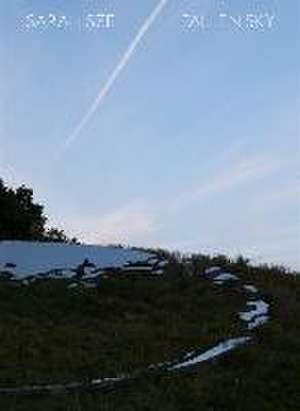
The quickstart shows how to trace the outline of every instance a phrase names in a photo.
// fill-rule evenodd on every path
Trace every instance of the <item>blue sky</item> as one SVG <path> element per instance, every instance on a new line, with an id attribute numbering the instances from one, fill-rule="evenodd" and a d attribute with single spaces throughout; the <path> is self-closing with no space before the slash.
<path id="1" fill-rule="evenodd" d="M 0 174 L 10 184 L 26 183 L 34 188 L 36 198 L 45 204 L 51 223 L 91 243 L 121 242 L 127 244 L 165 247 L 187 251 L 224 252 L 234 256 L 242 253 L 258 261 L 281 263 L 293 267 L 300 267 L 299 179 L 297 174 L 299 161 L 299 8 L 294 0 L 239 1 L 171 0 L 166 2 L 103 98 L 77 134 L 77 129 L 147 18 L 158 4 L 159 0 L 75 0 L 71 2 L 59 0 L 15 0 L 1 3 L 1 124 Z M 114 14 L 114 27 L 88 30 L 84 26 L 88 14 Z M 57 17 L 56 23 L 43 29 L 34 27 L 38 15 L 49 23 L 49 13 Z M 71 24 L 63 30 L 57 27 L 58 17 L 64 15 Z M 25 22 L 32 24 L 27 30 Z"/>

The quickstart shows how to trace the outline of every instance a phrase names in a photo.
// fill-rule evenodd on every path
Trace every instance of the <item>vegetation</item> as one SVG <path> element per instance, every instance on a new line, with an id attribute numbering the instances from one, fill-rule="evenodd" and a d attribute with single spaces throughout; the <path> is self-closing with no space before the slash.
<path id="1" fill-rule="evenodd" d="M 0 239 L 20 239 L 18 240 L 30 239 L 34 240 L 41 239 L 44 233 L 45 229 L 46 218 L 43 214 L 43 207 L 40 205 L 33 202 L 33 190 L 22 185 L 15 190 L 6 186 L 0 178 L 0 208 L 1 212 L 0 229 Z"/>
<path id="2" fill-rule="evenodd" d="M 66 279 L 49 279 L 37 280 L 27 285 L 11 280 L 6 272 L 0 274 L 0 388 L 42 384 L 64 383 L 131 374 L 136 376 L 111 390 L 79 390 L 67 393 L 42 395 L 0 394 L 0 410 L 17 411 L 197 411 L 295 411 L 300 410 L 300 276 L 281 267 L 264 265 L 255 266 L 242 256 L 234 260 L 222 255 L 212 257 L 203 255 L 188 256 L 159 249 L 155 251 L 158 256 L 169 261 L 163 276 L 154 277 L 130 273 L 103 277 L 96 288 L 88 288 Z M 149 365 L 182 359 L 185 353 L 196 350 L 203 351 L 228 338 L 247 335 L 248 331 L 240 321 L 237 313 L 243 309 L 250 295 L 241 292 L 240 284 L 216 285 L 202 275 L 205 269 L 217 265 L 239 276 L 243 284 L 252 284 L 260 290 L 259 295 L 271 306 L 271 321 L 252 332 L 252 343 L 225 356 L 181 372 L 149 369 Z M 15 189 L 6 187 L 0 178 L 0 240 L 9 239 L 51 241 L 69 243 L 78 241 L 69 239 L 62 230 L 46 227 L 47 220 L 43 206 L 34 202 L 32 189 L 22 186 Z"/>
<path id="3" fill-rule="evenodd" d="M 89 380 L 93 378 L 110 377 L 145 369 L 151 364 L 181 358 L 184 353 L 197 349 L 201 351 L 229 337 L 247 335 L 247 331 L 238 319 L 237 312 L 245 307 L 247 296 L 240 293 L 235 285 L 216 286 L 200 275 L 205 268 L 216 263 L 214 258 L 199 256 L 194 258 L 194 272 L 186 271 L 184 262 L 174 261 L 168 266 L 166 275 L 155 279 L 134 275 L 112 276 L 102 280 L 97 288 L 88 289 L 81 286 L 69 288 L 69 280 L 42 280 L 26 286 L 18 286 L 3 279 L 0 285 L 0 387 L 39 383 L 50 383 Z M 258 287 L 264 300 L 271 304 L 271 321 L 255 331 L 253 343 L 221 358 L 181 373 L 147 372 L 112 391 L 79 391 L 61 395 L 21 396 L 0 395 L 0 409 L 17 410 L 100 410 L 198 410 L 299 410 L 300 366 L 299 344 L 300 338 L 300 277 L 282 273 L 282 269 L 274 267 L 250 268 L 248 262 L 233 261 L 228 260 L 232 271 L 238 272 L 243 283 L 250 283 Z"/>
<path id="4" fill-rule="evenodd" d="M 0 240 L 28 240 L 32 241 L 36 240 L 43 241 L 69 243 L 79 243 L 76 238 L 69 239 L 62 229 L 60 230 L 56 228 L 46 228 L 47 217 L 44 213 L 44 206 L 34 202 L 32 189 L 22 185 L 14 189 L 6 186 L 0 177 Z"/>
<path id="5" fill-rule="evenodd" d="M 68 288 L 69 282 L 58 280 L 42 280 L 24 287 L 16 287 L 8 282 L 2 282 L 0 290 L 0 361 L 1 365 L 0 385 L 5 386 L 60 382 L 119 375 L 163 361 L 176 359 L 182 352 L 212 345 L 222 338 L 239 334 L 239 325 L 234 321 L 237 311 L 243 307 L 243 299 L 240 295 L 229 290 L 225 295 L 216 287 L 205 281 L 200 282 L 196 279 L 184 279 L 173 281 L 167 278 L 160 278 L 155 280 L 143 279 L 142 276 L 125 275 L 121 278 L 113 277 L 102 281 L 98 288 L 87 289 L 83 287 Z"/>

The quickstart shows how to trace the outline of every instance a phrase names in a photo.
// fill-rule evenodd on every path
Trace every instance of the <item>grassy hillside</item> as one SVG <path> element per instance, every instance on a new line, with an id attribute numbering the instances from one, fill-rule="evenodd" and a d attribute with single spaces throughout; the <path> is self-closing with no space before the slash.
<path id="1" fill-rule="evenodd" d="M 165 275 L 154 278 L 129 273 L 121 276 L 112 276 L 102 280 L 97 288 L 70 287 L 70 280 L 43 280 L 24 286 L 3 279 L 0 283 L 0 387 L 16 387 L 26 385 L 60 383 L 72 381 L 87 381 L 96 378 L 133 374 L 134 378 L 105 390 L 78 390 L 67 393 L 56 393 L 40 395 L 0 395 L 0 410 L 94 410 L 171 410 L 300 410 L 300 284 L 299 277 L 287 274 L 281 268 L 251 267 L 244 261 L 234 262 L 199 257 L 191 264 L 174 261 L 169 264 Z M 180 371 L 172 372 L 148 369 L 149 365 L 182 358 L 186 352 L 197 350 L 201 352 L 228 338 L 251 334 L 237 316 L 249 299 L 247 292 L 241 292 L 241 283 L 255 285 L 259 290 L 259 296 L 270 304 L 271 318 L 269 322 L 251 332 L 253 339 L 250 343 L 220 358 Z M 201 275 L 204 269 L 217 263 L 233 273 L 238 273 L 241 281 L 237 284 L 216 285 Z"/>

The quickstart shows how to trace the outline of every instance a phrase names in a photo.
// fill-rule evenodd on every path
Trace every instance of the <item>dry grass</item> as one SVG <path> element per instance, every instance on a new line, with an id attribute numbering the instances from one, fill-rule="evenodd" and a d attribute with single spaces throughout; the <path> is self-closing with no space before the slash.
<path id="1" fill-rule="evenodd" d="M 241 334 L 241 325 L 236 314 L 245 304 L 246 298 L 233 287 L 218 287 L 198 276 L 188 277 L 181 275 L 182 266 L 175 262 L 169 269 L 166 277 L 151 281 L 133 276 L 104 280 L 97 289 L 69 289 L 67 281 L 44 281 L 26 287 L 16 288 L 4 281 L 0 285 L 0 378 L 1 386 L 46 382 L 52 382 L 108 376 L 143 368 L 150 364 L 175 358 L 182 353 L 197 348 L 206 348 L 227 337 Z M 267 325 L 254 331 L 254 343 L 210 363 L 203 364 L 186 373 L 171 374 L 165 373 L 148 373 L 112 392 L 78 392 L 58 396 L 24 397 L 0 397 L 0 409 L 16 411 L 52 410 L 89 411 L 108 410 L 127 411 L 140 410 L 159 411 L 220 410 L 237 411 L 286 410 L 297 411 L 300 407 L 300 356 L 299 352 L 300 332 L 300 279 L 284 273 L 279 269 L 270 267 L 252 268 L 246 264 L 226 262 L 224 267 L 240 274 L 243 282 L 251 283 L 259 288 L 264 299 L 271 304 L 272 319 Z M 195 273 L 199 274 L 206 265 L 217 263 L 212 260 L 205 261 L 202 257 L 195 264 Z"/>

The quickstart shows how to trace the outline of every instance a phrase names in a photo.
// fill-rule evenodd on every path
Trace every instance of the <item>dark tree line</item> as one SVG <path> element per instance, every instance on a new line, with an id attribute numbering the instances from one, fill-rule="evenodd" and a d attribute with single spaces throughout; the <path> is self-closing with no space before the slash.
<path id="1" fill-rule="evenodd" d="M 77 238 L 69 239 L 63 230 L 55 228 L 46 229 L 47 216 L 44 213 L 44 207 L 33 200 L 33 190 L 23 185 L 20 186 L 15 189 L 6 186 L 0 177 L 0 240 L 28 240 L 32 241 L 36 240 L 41 241 L 48 241 L 68 243 L 78 243 Z"/>

